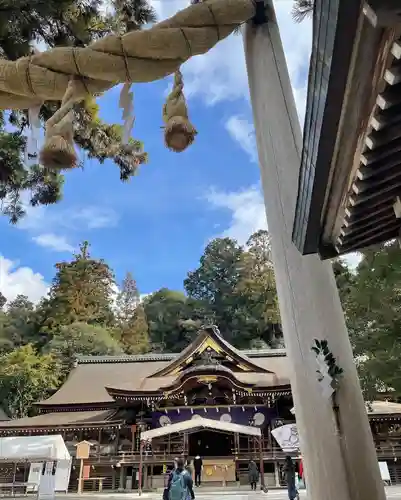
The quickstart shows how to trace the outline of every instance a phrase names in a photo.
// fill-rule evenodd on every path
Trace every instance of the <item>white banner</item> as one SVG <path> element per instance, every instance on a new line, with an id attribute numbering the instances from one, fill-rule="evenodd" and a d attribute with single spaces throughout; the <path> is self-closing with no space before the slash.
<path id="1" fill-rule="evenodd" d="M 71 473 L 72 459 L 68 460 L 61 460 L 57 462 L 57 465 L 55 477 L 55 492 L 67 492 Z M 28 480 L 29 485 L 27 489 L 30 492 L 37 492 L 38 490 L 42 471 L 43 463 L 31 463 Z"/>
<path id="2" fill-rule="evenodd" d="M 276 428 L 271 431 L 271 433 L 278 443 L 284 452 L 290 453 L 299 453 L 300 449 L 299 438 L 296 424 L 288 424 Z"/>
<path id="3" fill-rule="evenodd" d="M 55 500 L 55 480 L 56 474 L 57 462 L 43 462 L 42 467 L 38 491 L 38 500 Z"/>

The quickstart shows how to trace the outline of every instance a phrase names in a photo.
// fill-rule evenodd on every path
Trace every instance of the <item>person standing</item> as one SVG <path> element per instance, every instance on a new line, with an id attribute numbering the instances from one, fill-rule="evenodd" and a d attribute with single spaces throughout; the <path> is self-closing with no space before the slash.
<path id="1" fill-rule="evenodd" d="M 256 491 L 256 486 L 259 479 L 259 472 L 256 464 L 254 460 L 252 458 L 249 462 L 248 467 L 248 476 L 249 482 L 251 486 L 251 490 Z"/>
<path id="2" fill-rule="evenodd" d="M 176 463 L 176 467 L 170 475 L 167 487 L 163 495 L 163 499 L 174 500 L 195 500 L 195 495 L 193 489 L 193 483 L 192 478 L 189 473 L 185 469 L 185 461 L 182 457 L 178 458 Z"/>
<path id="3" fill-rule="evenodd" d="M 200 456 L 198 454 L 194 459 L 193 463 L 194 467 L 195 479 L 195 486 L 198 487 L 201 485 L 201 478 L 203 466 L 203 462 Z"/>
<path id="4" fill-rule="evenodd" d="M 298 492 L 296 486 L 296 482 L 295 465 L 290 456 L 285 457 L 285 462 L 283 470 L 286 479 L 288 495 L 289 500 L 293 500 L 299 497 Z"/>

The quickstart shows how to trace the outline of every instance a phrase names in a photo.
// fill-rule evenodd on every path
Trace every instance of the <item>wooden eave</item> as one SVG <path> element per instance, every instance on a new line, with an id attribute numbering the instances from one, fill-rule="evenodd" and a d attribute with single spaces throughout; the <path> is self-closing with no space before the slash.
<path id="1" fill-rule="evenodd" d="M 106 388 L 110 395 L 117 401 L 145 401 L 148 403 L 156 403 L 162 400 L 171 399 L 171 400 L 184 398 L 185 393 L 180 386 L 167 388 L 162 391 L 158 391 L 143 393 L 135 391 L 130 391 L 125 389 L 111 388 Z M 235 387 L 234 391 L 237 395 L 246 396 L 273 396 L 277 397 L 282 396 L 291 396 L 291 388 L 290 384 L 271 386 L 256 386 L 253 384 L 242 384 Z"/>
<path id="2" fill-rule="evenodd" d="M 397 198 L 401 193 L 401 29 L 393 30 L 383 30 L 382 45 L 376 65 L 379 73 L 371 94 L 376 97 L 371 109 L 367 123 L 361 129 L 346 192 L 336 216 L 335 225 L 330 236 L 339 255 L 369 246 L 382 243 L 399 236 L 401 225 L 401 214 L 397 214 L 394 208 Z"/>
<path id="3" fill-rule="evenodd" d="M 92 412 L 87 410 L 83 412 L 78 411 L 72 412 L 55 412 L 51 414 L 41 414 L 34 417 L 25 417 L 15 420 L 11 420 L 0 425 L 0 434 L 29 433 L 36 433 L 54 431 L 63 431 L 84 429 L 88 430 L 101 429 L 110 429 L 119 428 L 124 425 L 125 421 L 118 413 L 118 411 L 109 410 Z"/>
<path id="4" fill-rule="evenodd" d="M 330 258 L 389 240 L 398 235 L 400 226 L 392 208 L 400 190 L 401 178 L 399 171 L 401 144 L 400 124 L 401 120 L 400 2 L 389 0 L 382 2 L 377 0 L 337 2 L 337 21 L 335 39 L 332 49 L 326 44 L 322 58 L 331 74 L 326 81 L 321 77 L 312 79 L 311 75 L 318 73 L 318 45 L 327 19 L 322 18 L 319 26 L 315 15 L 332 5 L 328 0 L 315 0 L 319 8 L 315 13 L 314 38 L 309 79 L 307 107 L 304 130 L 304 140 L 293 235 L 293 240 L 302 254 L 319 253 L 322 258 Z M 323 116 L 312 130 L 313 116 Z M 345 14 L 348 8 L 350 18 Z"/>
<path id="5" fill-rule="evenodd" d="M 401 420 L 401 414 L 389 414 L 383 413 L 385 414 L 368 414 L 368 417 L 370 421 L 396 421 Z"/>
<path id="6" fill-rule="evenodd" d="M 38 409 L 40 413 L 68 412 L 77 411 L 92 411 L 113 409 L 116 408 L 116 403 L 113 401 L 109 402 L 89 403 L 66 404 L 50 405 L 46 404 L 46 401 L 41 401 L 33 404 Z"/>

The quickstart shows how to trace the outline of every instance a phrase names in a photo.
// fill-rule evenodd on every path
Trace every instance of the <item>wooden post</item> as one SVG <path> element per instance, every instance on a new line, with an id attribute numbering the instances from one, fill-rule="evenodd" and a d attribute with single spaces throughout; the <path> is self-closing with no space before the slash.
<path id="1" fill-rule="evenodd" d="M 342 309 L 330 261 L 321 261 L 318 255 L 301 256 L 292 242 L 292 233 L 302 152 L 302 136 L 272 0 L 266 0 L 268 22 L 256 26 L 251 22 L 246 25 L 244 38 L 247 67 L 261 173 L 283 331 L 287 354 L 292 374 L 291 383 L 301 447 L 308 479 L 308 500 L 386 500 L 377 459 Z M 311 348 L 315 339 L 325 339 L 344 372 L 338 393 L 341 418 L 341 427 L 346 445 L 346 457 L 342 456 L 330 399 L 324 397 L 316 373 L 316 358 Z M 327 85 L 318 76 L 311 85 Z M 314 152 L 310 150 L 306 153 L 313 156 Z M 319 117 L 315 117 L 316 122 L 319 127 Z"/>
<path id="2" fill-rule="evenodd" d="M 264 490 L 266 489 L 264 473 L 264 460 L 263 453 L 262 436 L 258 438 L 259 444 L 259 451 L 260 471 L 260 477 L 261 489 Z"/>
<path id="3" fill-rule="evenodd" d="M 142 478 L 143 458 L 143 448 L 144 442 L 142 441 L 140 441 L 140 458 L 138 476 L 138 492 L 140 497 L 142 494 Z"/>
<path id="4" fill-rule="evenodd" d="M 82 493 L 83 472 L 84 461 L 83 459 L 80 459 L 80 465 L 78 483 L 78 494 L 81 495 Z"/>

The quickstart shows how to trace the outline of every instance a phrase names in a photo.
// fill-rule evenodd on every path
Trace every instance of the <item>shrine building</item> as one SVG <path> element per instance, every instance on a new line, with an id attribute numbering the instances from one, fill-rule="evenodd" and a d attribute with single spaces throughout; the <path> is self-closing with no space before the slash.
<path id="1" fill-rule="evenodd" d="M 200 454 L 204 463 L 203 482 L 217 484 L 246 483 L 248 462 L 251 457 L 263 466 L 265 482 L 271 488 L 285 484 L 281 469 L 286 453 L 278 445 L 271 433 L 275 427 L 295 422 L 289 377 L 291 369 L 284 349 L 238 350 L 222 338 L 215 326 L 204 328 L 187 348 L 180 353 L 80 357 L 63 386 L 49 398 L 36 404 L 40 415 L 16 420 L 0 421 L 0 436 L 61 434 L 73 457 L 78 443 L 85 440 L 92 444 L 89 459 L 85 461 L 84 491 L 115 490 L 129 490 L 138 488 L 140 453 L 140 434 L 149 430 L 167 428 L 143 447 L 143 489 L 163 487 L 166 469 L 178 455 L 191 459 Z M 397 465 L 397 457 L 401 455 L 400 439 L 401 405 L 384 402 L 374 402 L 368 410 L 376 442 L 379 461 L 386 461 L 394 482 L 401 481 L 401 469 Z M 70 491 L 77 491 L 79 466 L 74 459 L 70 479 Z M 191 426 L 189 422 L 197 420 L 212 422 L 211 428 Z M 27 467 L 20 464 L 17 471 L 26 482 Z M 180 431 L 166 434 L 169 426 Z M 297 452 L 292 454 L 295 459 L 300 458 Z M 259 430 L 260 440 L 254 437 Z"/>

